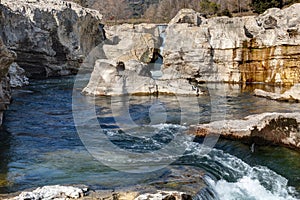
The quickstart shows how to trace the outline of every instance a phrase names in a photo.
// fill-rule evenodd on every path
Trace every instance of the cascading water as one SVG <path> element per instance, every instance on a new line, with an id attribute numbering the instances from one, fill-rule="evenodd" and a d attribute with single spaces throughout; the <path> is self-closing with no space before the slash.
<path id="1" fill-rule="evenodd" d="M 198 196 L 199 200 L 206 199 L 217 199 L 215 198 L 230 200 L 242 199 L 245 200 L 296 200 L 299 195 L 295 190 L 295 188 L 288 186 L 288 180 L 264 166 L 251 166 L 240 159 L 222 151 L 223 150 L 212 149 L 210 153 L 205 155 L 202 154 L 203 150 L 205 147 L 198 143 L 193 142 L 187 145 L 190 149 L 186 156 L 196 156 L 198 166 L 206 169 L 210 174 L 210 176 L 205 176 L 204 178 L 209 187 L 204 190 L 200 191 Z"/>
<path id="2" fill-rule="evenodd" d="M 159 47 L 159 51 L 156 59 L 154 63 L 153 64 L 151 72 L 152 76 L 153 79 L 155 80 L 160 78 L 163 74 L 161 70 L 161 69 L 163 62 L 163 57 L 162 57 L 164 49 L 166 34 L 165 29 L 166 31 L 167 25 L 158 25 L 159 37 L 160 35 L 161 42 L 161 46 Z"/>

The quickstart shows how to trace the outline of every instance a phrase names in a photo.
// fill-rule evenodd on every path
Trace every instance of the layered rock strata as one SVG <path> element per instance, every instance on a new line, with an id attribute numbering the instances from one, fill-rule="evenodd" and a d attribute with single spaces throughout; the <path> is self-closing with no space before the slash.
<path id="1" fill-rule="evenodd" d="M 261 144 L 259 145 L 272 144 L 281 145 L 293 148 L 300 150 L 300 113 L 262 113 L 264 114 L 251 115 L 241 120 L 237 120 L 217 121 L 206 124 L 196 126 L 191 129 L 191 133 L 197 136 L 203 137 L 210 134 L 220 135 L 221 137 L 230 139 L 241 140 L 250 144 Z"/>
<path id="2" fill-rule="evenodd" d="M 218 17 L 206 19 L 199 13 L 189 9 L 181 10 L 175 18 L 170 22 L 166 32 L 166 42 L 164 50 L 164 66 L 163 70 L 164 74 L 177 74 L 177 77 L 192 79 L 198 82 L 223 82 L 246 83 L 253 83 L 257 82 L 269 84 L 279 84 L 292 85 L 300 81 L 300 4 L 295 4 L 282 10 L 273 8 L 258 16 L 251 16 L 230 18 L 226 17 Z"/>
<path id="3" fill-rule="evenodd" d="M 0 18 L 0 35 L 7 47 L 17 53 L 17 57 L 16 62 L 23 68 L 30 77 L 41 78 L 50 76 L 65 75 L 76 73 L 83 59 L 92 49 L 103 41 L 104 37 L 102 26 L 100 26 L 102 15 L 95 10 L 84 8 L 72 2 L 51 0 L 20 0 L 16 1 L 2 0 L 0 6 L 1 17 Z"/>
<path id="4" fill-rule="evenodd" d="M 201 94 L 199 84 L 206 82 L 253 83 L 292 85 L 299 82 L 300 78 L 300 13 L 300 4 L 296 4 L 281 10 L 276 8 L 267 10 L 263 15 L 231 18 L 225 17 L 218 17 L 207 19 L 200 14 L 190 9 L 183 9 L 171 20 L 166 29 L 165 43 L 159 47 L 155 41 L 159 41 L 157 31 L 153 25 L 125 25 L 117 26 L 107 29 L 108 41 L 102 48 L 101 61 L 97 61 L 90 82 L 84 90 L 85 94 L 100 95 L 141 94 L 164 93 L 197 95 Z M 160 67 L 159 76 L 156 77 L 153 73 L 150 60 L 155 61 L 155 54 L 163 46 L 163 63 Z M 125 71 L 122 76 L 117 70 L 121 61 Z M 142 67 L 144 72 L 143 76 L 137 72 Z"/>

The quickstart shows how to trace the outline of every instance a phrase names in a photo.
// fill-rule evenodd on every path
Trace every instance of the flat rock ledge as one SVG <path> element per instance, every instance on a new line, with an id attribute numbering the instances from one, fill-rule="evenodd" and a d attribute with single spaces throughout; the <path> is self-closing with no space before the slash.
<path id="1" fill-rule="evenodd" d="M 134 191 L 112 191 L 106 190 L 90 191 L 87 186 L 78 186 L 80 187 L 68 186 L 54 185 L 52 186 L 48 186 L 40 187 L 32 191 L 28 192 L 21 192 L 18 196 L 12 197 L 6 197 L 0 196 L 1 199 L 8 200 L 69 200 L 73 199 L 82 200 L 191 200 L 192 196 L 187 194 L 183 192 L 173 191 L 163 191 L 159 190 L 154 192 L 141 194 L 141 193 Z"/>
<path id="2" fill-rule="evenodd" d="M 175 166 L 170 166 L 163 170 L 157 179 L 154 178 L 152 181 L 147 184 L 141 184 L 130 186 L 123 188 L 116 188 L 113 190 L 100 190 L 83 185 L 74 185 L 68 186 L 56 185 L 46 186 L 15 193 L 5 195 L 0 193 L 0 199 L 11 200 L 69 200 L 73 199 L 84 200 L 191 200 L 199 194 L 207 194 L 208 188 L 205 179 L 205 172 L 197 167 L 187 166 Z M 206 195 L 212 195 L 211 193 Z"/>
<path id="3" fill-rule="evenodd" d="M 300 113 L 265 113 L 261 114 L 253 115 L 248 116 L 243 119 L 239 120 L 233 120 L 217 121 L 206 124 L 196 126 L 191 128 L 191 133 L 197 135 L 195 136 L 204 137 L 210 134 L 219 134 L 223 138 L 229 139 L 240 140 L 246 143 L 252 144 L 265 145 L 269 144 L 276 145 L 280 145 L 288 147 L 295 149 L 300 150 L 300 130 L 299 126 L 300 120 Z"/>
<path id="4" fill-rule="evenodd" d="M 254 91 L 254 95 L 259 97 L 263 97 L 269 99 L 278 101 L 295 102 L 299 103 L 300 101 L 300 84 L 295 84 L 291 89 L 281 94 L 277 93 L 269 92 L 259 89 L 255 89 Z"/>

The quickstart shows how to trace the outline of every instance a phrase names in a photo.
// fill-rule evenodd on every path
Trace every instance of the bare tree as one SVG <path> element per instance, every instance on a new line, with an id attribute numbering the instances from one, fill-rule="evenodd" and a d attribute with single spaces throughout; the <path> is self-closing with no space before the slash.
<path id="1" fill-rule="evenodd" d="M 99 10 L 103 15 L 105 20 L 115 20 L 115 22 L 122 19 L 127 19 L 131 17 L 131 11 L 126 0 L 99 0 L 95 1 L 92 7 L 95 9 Z"/>

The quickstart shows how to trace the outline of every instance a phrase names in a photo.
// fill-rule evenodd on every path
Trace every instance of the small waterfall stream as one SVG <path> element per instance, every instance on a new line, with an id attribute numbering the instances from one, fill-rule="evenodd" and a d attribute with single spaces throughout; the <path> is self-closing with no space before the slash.
<path id="1" fill-rule="evenodd" d="M 160 78 L 163 74 L 161 70 L 161 68 L 163 64 L 163 54 L 165 42 L 166 34 L 165 29 L 166 31 L 167 25 L 158 25 L 159 34 L 161 42 L 161 44 L 159 48 L 159 52 L 158 53 L 157 58 L 153 64 L 152 65 L 154 66 L 150 67 L 153 69 L 150 71 L 152 75 L 152 77 L 155 81 L 156 80 Z"/>

